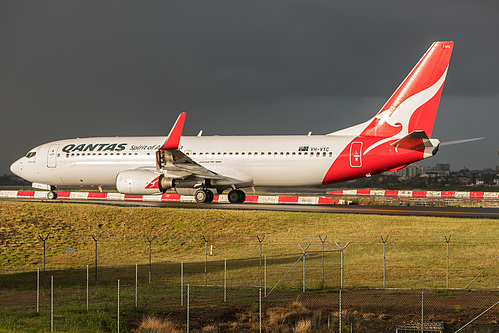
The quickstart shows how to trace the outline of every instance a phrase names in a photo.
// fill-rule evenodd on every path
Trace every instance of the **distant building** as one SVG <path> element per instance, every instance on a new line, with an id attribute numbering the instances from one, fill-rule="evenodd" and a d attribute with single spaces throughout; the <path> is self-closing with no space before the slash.
<path id="1" fill-rule="evenodd" d="M 399 176 L 411 177 L 415 177 L 421 175 L 423 170 L 421 166 L 420 165 L 412 164 L 410 165 L 409 165 L 400 171 L 401 175 Z"/>

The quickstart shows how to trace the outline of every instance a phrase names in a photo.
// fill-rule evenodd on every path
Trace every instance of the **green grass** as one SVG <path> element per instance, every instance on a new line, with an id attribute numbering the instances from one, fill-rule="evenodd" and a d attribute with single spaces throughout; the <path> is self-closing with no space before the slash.
<path id="1" fill-rule="evenodd" d="M 19 289 L 32 288 L 37 267 L 43 270 L 43 244 L 38 235 L 50 235 L 46 242 L 46 258 L 47 276 L 53 275 L 58 284 L 76 283 L 83 285 L 86 280 L 86 265 L 90 266 L 90 279 L 94 278 L 95 243 L 91 235 L 98 235 L 98 271 L 99 283 L 114 284 L 119 277 L 125 283 L 135 283 L 135 264 L 139 264 L 139 278 L 142 282 L 148 278 L 149 243 L 145 236 L 152 238 L 153 283 L 179 283 L 180 261 L 185 262 L 186 283 L 204 284 L 204 235 L 209 239 L 208 250 L 213 246 L 213 256 L 208 257 L 209 284 L 223 285 L 223 259 L 227 258 L 229 284 L 259 286 L 259 244 L 255 236 L 264 236 L 263 253 L 267 255 L 268 286 L 275 284 L 302 253 L 298 244 L 305 246 L 310 243 L 309 251 L 320 251 L 321 245 L 318 235 L 328 236 L 325 246 L 327 251 L 336 250 L 335 241 L 342 246 L 350 242 L 344 253 L 344 287 L 381 287 L 383 277 L 383 262 L 381 236 L 389 235 L 386 247 L 386 287 L 430 288 L 445 287 L 446 275 L 446 245 L 444 236 L 452 235 L 450 246 L 450 288 L 464 287 L 486 266 L 496 257 L 499 243 L 499 222 L 492 219 L 475 219 L 332 214 L 284 212 L 207 210 L 142 207 L 122 207 L 65 203 L 45 203 L 0 201 L 0 286 Z M 306 256 L 307 286 L 313 289 L 321 287 L 321 253 L 310 253 Z M 325 257 L 326 287 L 337 287 L 339 283 L 339 252 L 328 252 Z M 498 261 L 472 284 L 472 288 L 493 289 L 499 275 Z M 301 261 L 282 282 L 281 286 L 301 288 L 302 275 Z M 66 247 L 72 247 L 74 251 L 72 255 L 65 254 Z"/>

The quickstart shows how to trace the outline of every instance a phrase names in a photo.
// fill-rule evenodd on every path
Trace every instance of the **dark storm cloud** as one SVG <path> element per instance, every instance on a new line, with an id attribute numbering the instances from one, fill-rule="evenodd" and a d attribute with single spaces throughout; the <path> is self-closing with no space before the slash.
<path id="1" fill-rule="evenodd" d="M 36 144 L 67 137 L 109 135 L 165 135 L 180 110 L 188 110 L 185 134 L 191 135 L 204 128 L 205 134 L 276 134 L 327 133 L 368 119 L 376 112 L 434 40 L 455 40 L 456 44 L 434 133 L 439 138 L 452 139 L 486 135 L 490 141 L 472 147 L 482 155 L 474 157 L 469 167 L 495 166 L 497 136 L 489 124 L 497 123 L 497 58 L 499 51 L 495 35 L 499 27 L 496 17 L 499 7 L 496 2 L 482 1 L 294 1 L 160 1 L 73 2 L 61 1 L 20 3 L 0 2 L 0 107 L 2 114 L 2 141 L 10 144 L 3 145 L 0 172 L 7 172 L 9 163 Z M 467 155 L 449 156 L 451 164 L 465 164 Z"/>

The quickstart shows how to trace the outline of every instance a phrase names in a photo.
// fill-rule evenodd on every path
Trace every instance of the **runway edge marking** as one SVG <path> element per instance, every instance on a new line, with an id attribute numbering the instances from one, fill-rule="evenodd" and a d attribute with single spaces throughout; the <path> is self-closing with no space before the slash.
<path id="1" fill-rule="evenodd" d="M 190 196 L 186 196 L 170 193 L 159 195 L 126 195 L 118 193 L 98 192 L 64 192 L 62 191 L 58 193 L 58 200 L 102 200 L 125 201 L 167 202 L 195 202 L 194 197 Z M 318 196 L 288 196 L 256 195 L 247 195 L 245 203 L 248 204 L 292 204 L 315 205 L 342 205 L 350 203 L 346 200 Z M 47 192 L 43 191 L 22 191 L 0 190 L 0 198 L 15 199 L 42 199 L 46 198 Z M 214 196 L 213 202 L 218 203 L 228 203 L 227 195 Z"/>

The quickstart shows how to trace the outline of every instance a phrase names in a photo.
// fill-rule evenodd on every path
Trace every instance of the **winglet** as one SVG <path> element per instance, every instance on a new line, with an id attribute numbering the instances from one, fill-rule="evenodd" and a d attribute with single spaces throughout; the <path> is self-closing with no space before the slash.
<path id="1" fill-rule="evenodd" d="M 182 135 L 183 127 L 185 122 L 186 112 L 182 112 L 178 117 L 169 134 L 167 139 L 163 145 L 161 149 L 162 150 L 174 149 L 178 149 L 180 139 Z"/>

